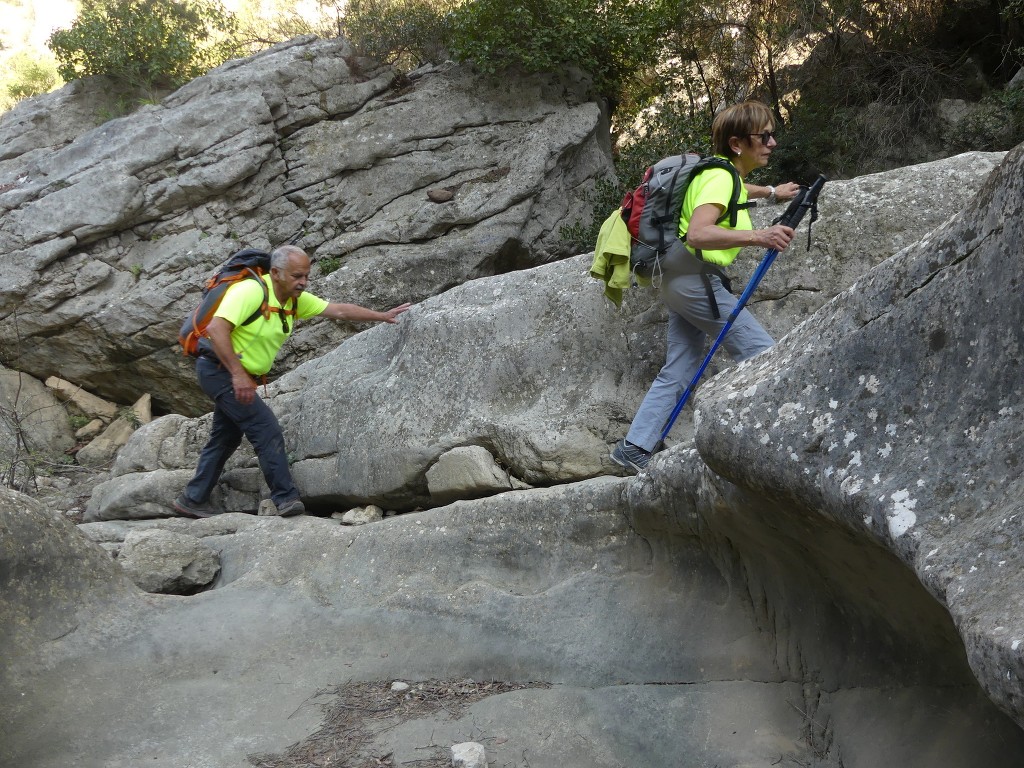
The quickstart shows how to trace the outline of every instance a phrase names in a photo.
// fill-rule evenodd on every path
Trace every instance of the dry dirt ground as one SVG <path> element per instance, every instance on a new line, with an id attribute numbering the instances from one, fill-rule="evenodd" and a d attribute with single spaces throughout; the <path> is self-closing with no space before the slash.
<path id="1" fill-rule="evenodd" d="M 392 753 L 381 753 L 376 737 L 400 724 L 444 711 L 453 720 L 461 716 L 469 705 L 495 695 L 525 688 L 549 688 L 547 683 L 478 682 L 471 680 L 430 681 L 411 684 L 408 690 L 393 692 L 391 680 L 349 683 L 318 691 L 314 698 L 329 696 L 331 701 L 321 704 L 324 714 L 321 727 L 301 741 L 293 744 L 280 754 L 256 754 L 248 756 L 250 763 L 257 768 L 398 768 L 405 765 L 414 768 L 449 768 L 451 764 L 450 747 L 431 743 L 422 745 L 423 758 L 395 764 Z"/>

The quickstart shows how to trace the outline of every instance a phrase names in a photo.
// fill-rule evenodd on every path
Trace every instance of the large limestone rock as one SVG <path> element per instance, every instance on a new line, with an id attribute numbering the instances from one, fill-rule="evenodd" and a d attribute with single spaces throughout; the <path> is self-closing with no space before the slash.
<path id="1" fill-rule="evenodd" d="M 75 634 L 80 627 L 88 626 L 103 633 L 102 625 L 114 622 L 135 608 L 141 594 L 100 546 L 86 539 L 71 524 L 29 497 L 6 488 L 0 488 L 0 647 L 4 648 L 5 662 L 0 668 L 0 689 L 8 696 L 20 697 L 21 673 L 37 665 L 45 665 L 51 658 L 52 643 L 64 637 L 75 647 L 82 638 Z"/>
<path id="2" fill-rule="evenodd" d="M 905 247 L 916 244 L 937 227 L 971 203 L 984 180 L 1003 159 L 1005 152 L 975 152 L 841 181 L 827 182 L 820 196 L 820 221 L 810 225 L 810 216 L 805 217 L 790 248 L 778 257 L 761 283 L 751 305 L 758 317 L 778 339 L 861 276 Z M 785 209 L 781 206 L 756 208 L 751 214 L 756 226 L 765 226 Z M 747 266 L 747 277 L 763 251 L 736 263 L 737 273 Z M 806 250 L 810 234 L 811 248 Z"/>
<path id="3" fill-rule="evenodd" d="M 67 450 L 74 446 L 75 441 L 68 412 L 62 403 L 37 379 L 25 373 L 0 367 L 0 473 L 7 484 L 12 485 L 31 478 L 38 464 L 57 462 Z"/>
<path id="4" fill-rule="evenodd" d="M 701 398 L 698 444 L 710 467 L 736 484 L 833 524 L 868 549 L 882 547 L 899 559 L 952 617 L 977 677 L 991 697 L 1020 723 L 1024 723 L 1020 681 L 1024 673 L 1024 609 L 1019 586 L 1024 575 L 1020 530 L 1022 469 L 1019 452 L 1024 436 L 1020 414 L 1022 388 L 1020 371 L 1024 326 L 1017 287 L 1024 281 L 1021 253 L 1024 248 L 1024 147 L 1015 149 L 962 214 L 867 275 L 768 354 L 751 361 Z"/>
<path id="5" fill-rule="evenodd" d="M 158 410 L 198 414 L 209 408 L 175 342 L 181 321 L 197 302 L 202 281 L 238 247 L 278 245 L 294 236 L 321 264 L 341 267 L 315 275 L 312 290 L 327 297 L 382 308 L 423 299 L 473 278 L 526 267 L 567 255 L 559 228 L 590 214 L 585 198 L 595 179 L 611 172 L 605 116 L 578 76 L 487 80 L 453 66 L 427 68 L 400 79 L 393 70 L 357 57 L 344 39 L 321 41 L 305 38 L 287 43 L 247 60 L 231 62 L 138 112 L 93 128 L 79 107 L 68 111 L 68 125 L 56 126 L 57 108 L 84 90 L 73 86 L 0 116 L 0 254 L 6 277 L 0 293 L 0 359 L 41 378 L 52 375 L 89 384 L 92 392 L 119 403 L 151 391 Z M 310 323 L 298 331 L 282 368 L 320 354 L 357 330 L 331 323 Z M 448 202 L 433 202 L 427 193 L 440 187 L 451 193 Z M 34 130 L 44 117 L 48 129 Z"/>
<path id="6" fill-rule="evenodd" d="M 678 448 L 659 458 L 659 469 L 633 481 L 606 477 L 554 488 L 514 492 L 352 528 L 309 516 L 286 518 L 226 515 L 221 519 L 86 524 L 91 535 L 109 541 L 135 529 L 193 530 L 221 554 L 222 570 L 211 589 L 192 597 L 150 596 L 147 610 L 99 612 L 70 634 L 47 636 L 45 664 L 27 649 L 9 658 L 18 684 L 0 689 L 8 726 L 0 746 L 0 763 L 38 768 L 166 762 L 242 768 L 254 754 L 281 754 L 292 744 L 305 755 L 327 745 L 333 758 L 356 733 L 323 713 L 337 698 L 324 692 L 353 682 L 450 680 L 531 681 L 545 686 L 491 696 L 465 709 L 408 716 L 373 731 L 367 754 L 392 754 L 395 765 L 438 756 L 473 733 L 489 734 L 488 757 L 497 763 L 586 768 L 602 765 L 677 766 L 680 754 L 709 765 L 815 764 L 822 767 L 899 765 L 911 768 L 1015 768 L 1024 754 L 1024 733 L 981 695 L 957 649 L 951 619 L 897 560 L 878 546 L 863 552 L 844 530 L 795 508 L 778 510 L 716 476 Z M 30 587 L 45 593 L 58 570 L 41 572 Z M 779 512 L 794 524 L 778 529 Z"/>

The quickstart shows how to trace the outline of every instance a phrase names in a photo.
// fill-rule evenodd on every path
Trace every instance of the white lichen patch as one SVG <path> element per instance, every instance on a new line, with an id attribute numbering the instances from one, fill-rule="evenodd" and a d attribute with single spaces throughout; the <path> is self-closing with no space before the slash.
<path id="1" fill-rule="evenodd" d="M 884 447 L 877 450 L 877 452 L 880 457 L 884 458 L 888 458 L 892 451 L 892 446 L 890 443 L 886 443 Z"/>
<path id="2" fill-rule="evenodd" d="M 742 396 L 745 398 L 752 398 L 756 394 L 757 390 L 757 383 L 749 387 L 742 392 Z"/>
<path id="3" fill-rule="evenodd" d="M 887 514 L 890 535 L 894 538 L 898 538 L 907 532 L 916 522 L 916 515 L 913 511 L 918 500 L 910 498 L 908 490 L 904 489 L 891 494 L 891 499 L 893 506 L 892 510 Z"/>
<path id="4" fill-rule="evenodd" d="M 863 488 L 863 480 L 854 476 L 849 476 L 840 485 L 841 490 L 848 495 L 855 495 Z"/>
<path id="5" fill-rule="evenodd" d="M 848 447 L 857 437 L 857 433 L 850 431 L 844 435 L 844 447 Z"/>
<path id="6" fill-rule="evenodd" d="M 890 436 L 895 436 L 897 432 L 897 426 L 894 424 L 887 424 L 885 430 L 886 434 Z"/>
<path id="7" fill-rule="evenodd" d="M 876 376 L 872 375 L 867 377 L 863 376 L 859 377 L 859 383 L 872 394 L 877 394 L 880 383 Z"/>
<path id="8" fill-rule="evenodd" d="M 833 399 L 829 401 L 829 408 L 833 410 L 837 408 L 839 404 L 839 402 Z"/>
<path id="9" fill-rule="evenodd" d="M 768 433 L 763 433 L 759 441 L 763 445 L 767 445 L 770 441 L 770 437 Z"/>
<path id="10" fill-rule="evenodd" d="M 861 451 L 855 451 L 851 456 L 848 466 L 862 466 Z"/>
<path id="11" fill-rule="evenodd" d="M 812 421 L 812 427 L 815 433 L 822 433 L 833 426 L 834 420 L 831 413 L 825 413 L 815 417 Z"/>
<path id="12" fill-rule="evenodd" d="M 804 412 L 805 409 L 803 405 L 799 403 L 784 403 L 778 410 L 778 414 L 779 418 L 788 421 L 792 421 L 796 419 L 800 413 Z"/>

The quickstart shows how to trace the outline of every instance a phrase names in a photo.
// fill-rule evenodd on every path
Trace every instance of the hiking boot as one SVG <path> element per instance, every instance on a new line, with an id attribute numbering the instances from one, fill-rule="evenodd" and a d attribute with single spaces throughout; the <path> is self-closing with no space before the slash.
<path id="1" fill-rule="evenodd" d="M 179 514 L 186 517 L 198 519 L 203 518 L 207 518 L 220 513 L 211 508 L 206 504 L 201 504 L 194 502 L 182 493 L 174 501 L 172 505 L 175 511 Z"/>
<path id="2" fill-rule="evenodd" d="M 277 508 L 278 515 L 283 517 L 296 515 L 304 513 L 305 509 L 304 505 L 300 499 L 297 496 L 296 498 L 286 502 Z"/>
<path id="3" fill-rule="evenodd" d="M 652 454 L 644 449 L 629 442 L 624 439 L 617 442 L 610 456 L 612 461 L 635 474 L 643 470 L 649 462 Z"/>

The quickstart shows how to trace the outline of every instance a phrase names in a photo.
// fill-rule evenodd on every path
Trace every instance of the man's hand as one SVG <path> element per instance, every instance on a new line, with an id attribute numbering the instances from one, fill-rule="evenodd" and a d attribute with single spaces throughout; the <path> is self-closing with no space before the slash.
<path id="1" fill-rule="evenodd" d="M 238 402 L 244 405 L 252 404 L 255 398 L 257 384 L 247 372 L 232 373 L 232 382 L 234 394 Z"/>
<path id="2" fill-rule="evenodd" d="M 395 323 L 397 316 L 405 312 L 411 308 L 411 303 L 405 303 L 383 313 L 384 316 L 381 322 Z"/>
<path id="3" fill-rule="evenodd" d="M 330 303 L 320 315 L 335 320 L 354 322 L 378 322 L 395 323 L 398 316 L 410 309 L 412 305 L 408 303 L 404 303 L 385 312 L 381 312 L 350 303 Z"/>

